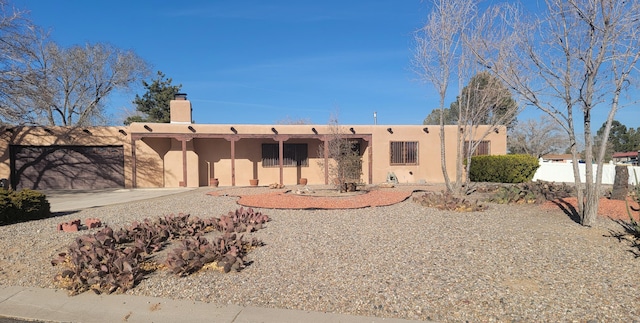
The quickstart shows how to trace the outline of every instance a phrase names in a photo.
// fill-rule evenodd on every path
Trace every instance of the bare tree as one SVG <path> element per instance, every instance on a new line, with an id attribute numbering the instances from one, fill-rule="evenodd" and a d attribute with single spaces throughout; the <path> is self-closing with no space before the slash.
<path id="1" fill-rule="evenodd" d="M 312 124 L 312 123 L 311 119 L 307 117 L 303 118 L 293 118 L 287 115 L 283 118 L 275 121 L 275 124 L 282 125 L 307 125 Z"/>
<path id="2" fill-rule="evenodd" d="M 21 80 L 22 74 L 17 72 L 17 67 L 28 60 L 28 51 L 25 50 L 24 45 L 33 41 L 32 36 L 35 27 L 27 17 L 27 13 L 19 10 L 10 6 L 6 0 L 0 0 L 0 105 L 0 123 L 18 123 L 28 110 L 21 107 L 16 110 L 12 93 Z"/>
<path id="3" fill-rule="evenodd" d="M 6 122 L 22 124 L 55 125 L 72 126 L 104 123 L 104 115 L 105 101 L 109 95 L 119 90 L 127 90 L 148 74 L 147 64 L 132 51 L 119 49 L 107 44 L 89 44 L 67 48 L 62 48 L 55 43 L 48 40 L 48 35 L 37 27 L 29 25 L 5 39 L 4 58 L 4 73 L 0 74 L 0 117 Z"/>
<path id="4" fill-rule="evenodd" d="M 557 122 L 547 115 L 543 115 L 540 119 L 529 119 L 519 123 L 518 126 L 509 131 L 508 140 L 508 149 L 510 153 L 519 154 L 527 154 L 539 158 L 544 155 L 552 153 L 560 153 L 569 148 L 569 142 L 563 130 Z"/>
<path id="5" fill-rule="evenodd" d="M 449 88 L 451 78 L 457 76 L 459 80 L 464 70 L 459 67 L 466 65 L 465 52 L 463 48 L 463 39 L 476 15 L 476 8 L 475 1 L 463 0 L 431 0 L 432 9 L 423 27 L 416 31 L 414 38 L 416 44 L 414 51 L 413 65 L 418 76 L 424 81 L 432 84 L 436 89 L 439 95 L 440 127 L 441 167 L 447 190 L 451 192 L 458 192 L 460 185 L 459 181 L 452 183 L 449 177 L 446 165 L 445 134 L 444 130 L 445 118 L 445 101 Z"/>
<path id="6" fill-rule="evenodd" d="M 356 191 L 358 183 L 361 183 L 362 167 L 362 158 L 358 141 L 346 135 L 347 131 L 340 124 L 336 115 L 332 115 L 329 121 L 329 132 L 324 143 L 318 147 L 318 156 L 325 156 L 325 150 L 329 160 L 325 168 L 325 161 L 321 159 L 318 163 L 321 169 L 327 169 L 329 178 L 340 192 L 351 191 Z"/>
<path id="7" fill-rule="evenodd" d="M 591 226 L 597 215 L 602 173 L 597 171 L 594 178 L 593 156 L 592 113 L 597 108 L 608 110 L 603 141 L 607 140 L 612 121 L 620 105 L 621 96 L 627 91 L 637 71 L 637 65 L 640 54 L 640 1 L 594 0 L 546 0 L 546 10 L 539 18 L 528 23 L 515 19 L 488 19 L 485 32 L 494 37 L 478 48 L 478 58 L 511 87 L 529 104 L 547 113 L 562 127 L 569 137 L 574 165 L 574 173 L 579 202 L 578 207 L 582 225 Z M 574 111 L 581 111 L 586 164 L 584 190 L 580 178 L 578 163 L 577 137 L 574 122 Z M 601 145 L 595 159 L 600 170 L 603 163 L 606 145 Z"/>
<path id="8" fill-rule="evenodd" d="M 477 27 L 478 21 L 476 0 L 434 0 L 432 10 L 425 25 L 415 34 L 416 48 L 414 55 L 414 65 L 418 74 L 422 79 L 431 83 L 435 86 L 439 94 L 441 165 L 446 186 L 448 191 L 458 194 L 462 193 L 463 183 L 469 184 L 469 176 L 464 176 L 469 170 L 471 157 L 482 142 L 497 125 L 509 125 L 519 112 L 519 106 L 512 98 L 512 94 L 503 84 L 501 80 L 486 72 L 486 66 L 477 63 L 473 56 L 473 48 L 482 29 Z M 444 123 L 453 116 L 460 130 L 456 135 L 456 164 L 455 181 L 451 183 L 446 165 Z M 459 97 L 449 110 L 443 106 L 451 78 L 458 78 Z M 492 127 L 477 127 L 484 124 Z M 466 167 L 462 160 L 467 159 Z M 463 88 L 465 81 L 468 85 Z"/>

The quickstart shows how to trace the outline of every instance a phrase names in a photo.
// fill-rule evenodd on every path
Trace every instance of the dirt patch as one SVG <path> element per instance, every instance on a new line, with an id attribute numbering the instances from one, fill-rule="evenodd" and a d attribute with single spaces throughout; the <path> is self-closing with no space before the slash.
<path id="1" fill-rule="evenodd" d="M 616 220 L 629 220 L 628 206 L 638 211 L 639 205 L 629 196 L 626 201 L 622 200 L 612 200 L 604 197 L 600 199 L 598 209 L 598 215 L 602 217 L 609 218 Z M 547 209 L 562 209 L 565 213 L 574 212 L 577 210 L 577 198 L 572 197 L 549 201 L 542 204 L 540 208 Z M 638 216 L 640 213 L 630 209 L 632 215 L 636 220 L 640 220 Z"/>

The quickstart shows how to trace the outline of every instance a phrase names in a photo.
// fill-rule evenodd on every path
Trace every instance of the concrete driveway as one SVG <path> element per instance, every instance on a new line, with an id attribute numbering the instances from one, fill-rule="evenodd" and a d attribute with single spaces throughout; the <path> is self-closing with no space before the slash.
<path id="1" fill-rule="evenodd" d="M 78 210 L 88 208 L 129 202 L 134 201 L 147 199 L 190 191 L 197 188 L 139 188 L 137 189 L 114 189 L 92 190 L 66 190 L 44 191 L 51 206 L 51 212 L 61 212 Z"/>

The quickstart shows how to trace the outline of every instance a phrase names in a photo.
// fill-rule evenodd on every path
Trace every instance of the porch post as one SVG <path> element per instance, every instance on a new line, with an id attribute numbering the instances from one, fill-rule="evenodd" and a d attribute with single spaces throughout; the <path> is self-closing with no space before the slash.
<path id="1" fill-rule="evenodd" d="M 372 140 L 371 140 L 367 143 L 369 143 L 368 160 L 368 184 L 372 184 L 373 178 L 372 179 L 373 168 L 372 161 L 373 163 L 372 152 L 373 148 L 372 144 Z"/>
<path id="2" fill-rule="evenodd" d="M 325 181 L 325 185 L 329 185 L 329 173 L 328 175 L 329 169 L 328 161 L 329 159 L 329 153 L 328 140 L 327 135 L 323 136 L 324 148 L 324 167 Z"/>
<path id="3" fill-rule="evenodd" d="M 137 188 L 137 177 L 136 148 L 136 140 L 135 140 L 132 135 L 131 141 L 131 145 L 132 165 L 132 188 Z"/>
<path id="4" fill-rule="evenodd" d="M 279 141 L 278 139 L 279 151 L 279 181 L 280 185 L 283 185 L 283 160 L 284 156 L 283 151 L 283 141 L 281 138 Z"/>
<path id="5" fill-rule="evenodd" d="M 182 147 L 183 170 L 183 181 L 181 186 L 183 187 L 187 187 L 187 154 L 186 150 L 187 146 L 187 140 L 185 139 L 181 139 Z"/>
<path id="6" fill-rule="evenodd" d="M 237 139 L 233 138 L 230 139 L 231 151 L 231 185 L 234 186 L 236 185 L 235 168 L 235 143 Z"/>

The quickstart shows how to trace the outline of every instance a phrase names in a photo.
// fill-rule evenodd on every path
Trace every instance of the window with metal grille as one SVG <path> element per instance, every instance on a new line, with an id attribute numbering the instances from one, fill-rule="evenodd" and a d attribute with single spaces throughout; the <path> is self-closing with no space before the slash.
<path id="1" fill-rule="evenodd" d="M 472 155 L 473 156 L 485 155 L 489 155 L 490 153 L 490 141 L 482 141 L 478 143 L 476 149 Z M 467 152 L 468 151 L 470 142 L 469 141 L 465 141 L 465 152 Z"/>
<path id="2" fill-rule="evenodd" d="M 308 166 L 308 153 L 307 144 L 285 144 L 283 146 L 283 166 L 285 167 Z M 279 144 L 262 144 L 262 167 L 279 167 Z"/>
<path id="3" fill-rule="evenodd" d="M 390 142 L 390 155 L 391 159 L 390 161 L 391 165 L 418 165 L 418 141 L 410 141 L 408 142 Z"/>

